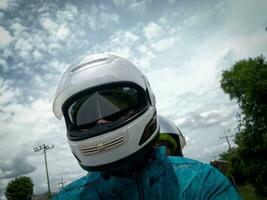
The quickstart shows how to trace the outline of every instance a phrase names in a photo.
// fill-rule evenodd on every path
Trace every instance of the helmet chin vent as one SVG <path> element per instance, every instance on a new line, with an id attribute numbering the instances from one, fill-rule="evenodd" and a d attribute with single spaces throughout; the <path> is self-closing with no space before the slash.
<path id="1" fill-rule="evenodd" d="M 81 153 L 87 156 L 90 155 L 103 152 L 108 151 L 114 148 L 116 148 L 127 142 L 127 138 L 126 134 L 119 134 L 121 135 L 117 135 L 117 136 L 103 142 L 99 142 L 98 144 L 94 145 L 89 145 L 91 144 L 80 146 L 80 149 Z"/>

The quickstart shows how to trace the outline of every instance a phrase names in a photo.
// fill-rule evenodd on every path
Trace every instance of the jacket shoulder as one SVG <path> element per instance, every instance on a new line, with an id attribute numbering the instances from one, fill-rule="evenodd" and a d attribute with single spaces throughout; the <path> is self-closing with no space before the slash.
<path id="1" fill-rule="evenodd" d="M 185 192 L 184 194 L 185 199 L 189 199 L 187 197 L 192 195 L 192 191 L 193 192 L 201 197 L 200 199 L 232 199 L 237 200 L 241 199 L 239 194 L 235 187 L 231 183 L 222 173 L 215 168 L 209 164 L 206 164 L 192 159 L 181 157 L 168 157 L 168 161 L 173 167 L 175 173 L 180 187 L 182 187 Z"/>
<path id="2" fill-rule="evenodd" d="M 83 195 L 87 195 L 86 199 L 99 199 L 95 188 L 96 188 L 97 185 L 102 179 L 101 175 L 98 173 L 91 173 L 81 178 L 74 181 L 61 190 L 57 195 L 53 197 L 53 200 L 74 199 L 85 199 Z M 89 192 L 84 193 L 84 189 L 91 191 Z"/>
<path id="3" fill-rule="evenodd" d="M 188 164 L 199 165 L 203 165 L 205 164 L 201 162 L 190 158 L 177 156 L 168 156 L 168 162 L 174 164 Z"/>

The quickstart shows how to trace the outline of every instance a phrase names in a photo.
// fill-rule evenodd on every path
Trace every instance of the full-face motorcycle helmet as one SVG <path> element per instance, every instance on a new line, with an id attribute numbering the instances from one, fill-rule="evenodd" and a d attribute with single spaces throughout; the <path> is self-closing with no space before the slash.
<path id="1" fill-rule="evenodd" d="M 186 144 L 185 138 L 182 134 L 178 127 L 169 119 L 166 117 L 162 115 L 158 114 L 157 117 L 158 117 L 158 121 L 160 125 L 160 135 L 157 144 L 167 146 L 171 151 L 171 155 L 176 156 L 183 156 L 182 150 Z"/>
<path id="2" fill-rule="evenodd" d="M 153 93 L 146 77 L 141 73 L 137 67 L 125 59 L 114 55 L 106 54 L 88 55 L 76 64 L 69 67 L 63 75 L 59 84 L 53 104 L 53 110 L 56 117 L 60 119 L 64 117 L 66 124 L 68 142 L 72 152 L 78 161 L 82 168 L 90 171 L 101 170 L 117 165 L 126 160 L 137 159 L 143 153 L 152 146 L 157 139 L 159 131 L 159 126 L 157 120 L 155 101 Z"/>

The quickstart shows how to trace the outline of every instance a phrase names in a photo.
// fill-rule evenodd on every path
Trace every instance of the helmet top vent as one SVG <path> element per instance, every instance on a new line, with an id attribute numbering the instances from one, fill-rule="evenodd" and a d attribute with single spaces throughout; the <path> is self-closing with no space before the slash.
<path id="1" fill-rule="evenodd" d="M 105 58 L 101 58 L 92 60 L 83 60 L 82 63 L 77 66 L 71 70 L 71 73 L 75 73 L 82 70 L 86 69 L 90 67 L 96 66 L 101 64 L 105 64 L 107 60 L 107 57 L 103 57 Z"/>

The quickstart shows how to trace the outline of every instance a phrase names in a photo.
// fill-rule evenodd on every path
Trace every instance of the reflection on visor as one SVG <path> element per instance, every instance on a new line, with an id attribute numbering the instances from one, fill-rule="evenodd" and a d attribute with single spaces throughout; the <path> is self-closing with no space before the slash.
<path id="1" fill-rule="evenodd" d="M 180 131 L 179 130 L 173 122 L 167 118 L 161 115 L 158 115 L 158 119 L 160 124 L 160 132 L 163 133 L 171 133 L 181 135 Z"/>
<path id="2" fill-rule="evenodd" d="M 72 124 L 77 127 L 87 125 L 96 125 L 98 120 L 103 119 L 110 121 L 113 121 L 130 112 L 134 114 L 133 110 L 134 111 L 141 107 L 140 96 L 139 92 L 135 89 L 130 87 L 115 87 L 111 88 L 93 92 L 95 93 L 87 94 L 72 103 L 68 110 L 68 114 Z"/>

